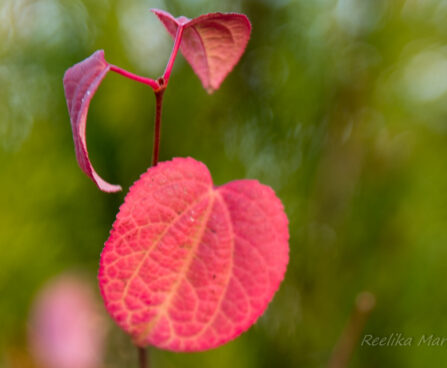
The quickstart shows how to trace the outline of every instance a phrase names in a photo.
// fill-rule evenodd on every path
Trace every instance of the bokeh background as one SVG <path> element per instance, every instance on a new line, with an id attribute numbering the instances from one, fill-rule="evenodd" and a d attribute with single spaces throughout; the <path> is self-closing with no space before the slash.
<path id="1" fill-rule="evenodd" d="M 290 220 L 290 262 L 285 281 L 265 314 L 245 335 L 218 349 L 204 353 L 178 354 L 151 349 L 152 367 L 327 367 L 343 332 L 353 342 L 353 353 L 345 367 L 439 367 L 447 365 L 447 343 L 442 347 L 416 346 L 421 335 L 447 336 L 447 295 L 445 290 L 447 240 L 447 2 L 442 0 L 174 0 L 0 0 L 0 367 L 41 367 L 30 351 L 29 329 L 34 301 L 48 281 L 65 272 L 81 273 L 101 306 L 96 281 L 99 254 L 128 188 L 148 167 L 151 159 L 154 100 L 151 89 L 110 72 L 92 101 L 88 119 L 88 142 L 90 155 L 97 170 L 107 181 L 122 184 L 124 192 L 112 195 L 100 192 L 77 166 L 62 85 L 64 70 L 102 48 L 108 61 L 134 72 L 155 78 L 161 75 L 173 43 L 149 8 L 154 7 L 190 17 L 214 11 L 234 11 L 247 13 L 254 27 L 245 55 L 217 92 L 209 96 L 182 56 L 178 57 L 165 98 L 161 159 L 167 160 L 175 156 L 191 156 L 207 164 L 217 185 L 237 178 L 255 178 L 273 187 L 283 202 Z M 137 367 L 136 354 L 127 337 L 109 322 L 101 367 Z M 374 347 L 361 345 L 362 335 L 387 336 L 396 332 L 416 340 L 411 347 Z M 355 300 L 360 292 L 368 290 L 377 302 L 368 318 L 355 318 Z"/>

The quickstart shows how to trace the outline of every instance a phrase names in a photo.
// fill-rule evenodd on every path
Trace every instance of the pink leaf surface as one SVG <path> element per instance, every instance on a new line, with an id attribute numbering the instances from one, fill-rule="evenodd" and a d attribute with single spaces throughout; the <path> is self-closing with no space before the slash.
<path id="1" fill-rule="evenodd" d="M 118 214 L 101 256 L 99 274 L 99 285 L 107 309 L 118 325 L 131 335 L 138 346 L 152 345 L 174 351 L 202 351 L 219 346 L 235 338 L 250 327 L 264 311 L 283 279 L 288 261 L 288 221 L 281 203 L 271 188 L 253 180 L 238 180 L 214 188 L 207 166 L 191 158 L 176 158 L 151 168 L 132 186 Z"/>
<path id="2" fill-rule="evenodd" d="M 96 368 L 100 366 L 104 350 L 104 340 L 107 329 L 104 316 L 100 314 L 100 309 L 91 286 L 81 278 L 70 274 L 64 274 L 46 284 L 38 294 L 32 308 L 29 324 L 29 340 L 31 351 L 36 360 L 42 367 L 53 368 Z"/>
<path id="3" fill-rule="evenodd" d="M 158 17 L 172 37 L 175 38 L 178 26 L 184 28 L 180 49 L 182 53 L 193 69 L 201 81 L 205 89 L 210 93 L 217 89 L 228 74 L 238 62 L 244 51 L 250 37 L 251 29 L 251 25 L 247 17 L 243 14 L 229 13 L 210 13 L 191 20 L 185 17 L 174 18 L 171 14 L 161 10 L 154 9 L 152 10 Z"/>
<path id="4" fill-rule="evenodd" d="M 70 117 L 77 160 L 81 168 L 96 184 L 102 191 L 109 192 L 121 191 L 121 186 L 110 184 L 102 179 L 95 171 L 90 161 L 87 149 L 86 138 L 86 123 L 88 110 L 91 100 L 97 89 L 111 67 L 104 59 L 104 50 L 99 50 L 86 59 L 70 68 L 66 72 L 63 80 L 68 109 Z"/>

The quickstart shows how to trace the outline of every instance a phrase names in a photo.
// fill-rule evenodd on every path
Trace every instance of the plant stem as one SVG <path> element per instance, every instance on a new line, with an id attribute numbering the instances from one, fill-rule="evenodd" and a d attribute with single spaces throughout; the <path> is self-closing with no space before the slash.
<path id="1" fill-rule="evenodd" d="M 148 85 L 154 90 L 156 90 L 160 88 L 159 83 L 156 81 L 150 78 L 145 78 L 127 71 L 114 65 L 110 65 L 110 70 L 124 76 L 128 78 L 144 84 Z"/>
<path id="2" fill-rule="evenodd" d="M 173 66 L 181 41 L 181 40 L 183 33 L 184 28 L 183 25 L 179 25 L 177 29 L 176 35 L 173 48 L 164 73 L 163 76 L 164 81 L 167 86 L 169 79 Z"/>
<path id="3" fill-rule="evenodd" d="M 157 165 L 159 157 L 161 126 L 162 105 L 165 88 L 162 88 L 156 91 L 155 90 L 156 106 L 155 114 L 154 135 L 153 151 L 152 160 L 152 166 Z"/>
<path id="4" fill-rule="evenodd" d="M 329 362 L 328 368 L 346 368 L 358 342 L 368 318 L 375 306 L 375 298 L 372 293 L 365 291 L 357 295 L 355 306 L 347 323 L 347 324 L 335 347 Z"/>
<path id="5" fill-rule="evenodd" d="M 179 25 L 177 29 L 176 35 L 172 51 L 170 56 L 164 73 L 162 77 L 155 81 L 157 88 L 153 88 L 154 90 L 156 101 L 155 121 L 154 128 L 154 139 L 152 161 L 152 166 L 156 166 L 158 162 L 159 158 L 160 141 L 161 129 L 161 119 L 162 111 L 163 95 L 168 83 L 175 59 L 179 49 L 184 28 L 183 25 Z"/>
<path id="6" fill-rule="evenodd" d="M 161 127 L 161 117 L 162 111 L 163 95 L 168 83 L 169 79 L 180 45 L 183 33 L 184 27 L 183 25 L 179 25 L 177 29 L 176 35 L 172 51 L 170 56 L 163 76 L 157 80 L 143 77 L 140 76 L 127 71 L 114 65 L 110 64 L 110 70 L 124 76 L 125 77 L 150 86 L 154 90 L 156 101 L 155 121 L 154 128 L 154 139 L 152 161 L 152 166 L 156 166 L 158 162 L 159 158 Z M 142 356 L 140 350 L 140 359 Z"/>
<path id="7" fill-rule="evenodd" d="M 138 351 L 138 354 L 139 368 L 149 368 L 147 356 L 147 348 L 137 347 Z"/>

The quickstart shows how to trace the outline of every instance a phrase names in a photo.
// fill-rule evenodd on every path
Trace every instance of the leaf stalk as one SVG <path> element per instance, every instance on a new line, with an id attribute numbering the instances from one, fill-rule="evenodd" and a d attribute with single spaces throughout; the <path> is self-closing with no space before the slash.
<path id="1" fill-rule="evenodd" d="M 110 70 L 117 73 L 118 74 L 123 75 L 123 76 L 136 81 L 150 86 L 154 91 L 160 88 L 160 86 L 158 82 L 150 78 L 143 77 L 127 71 L 114 65 L 110 64 Z"/>
<path id="2" fill-rule="evenodd" d="M 167 86 L 169 80 L 172 69 L 179 49 L 183 33 L 184 27 L 183 25 L 179 25 L 177 29 L 177 30 L 173 47 L 172 51 L 165 70 L 163 77 L 164 81 Z"/>

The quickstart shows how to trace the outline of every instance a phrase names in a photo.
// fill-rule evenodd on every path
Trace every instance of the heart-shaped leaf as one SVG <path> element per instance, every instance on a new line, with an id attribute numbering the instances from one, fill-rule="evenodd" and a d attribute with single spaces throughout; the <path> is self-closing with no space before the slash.
<path id="1" fill-rule="evenodd" d="M 194 71 L 202 82 L 204 88 L 210 93 L 217 89 L 228 74 L 238 62 L 244 51 L 250 37 L 251 29 L 251 25 L 247 17 L 243 14 L 229 13 L 212 13 L 203 15 L 191 20 L 185 17 L 181 17 L 175 18 L 170 14 L 164 11 L 156 9 L 151 10 L 156 14 L 172 37 L 176 37 L 178 27 L 183 27 L 183 34 L 180 49 L 182 53 L 191 66 Z"/>
<path id="2" fill-rule="evenodd" d="M 98 50 L 88 58 L 73 66 L 66 71 L 63 81 L 66 99 L 71 122 L 76 155 L 80 167 L 96 184 L 102 190 L 106 192 L 112 192 L 121 191 L 121 186 L 110 184 L 102 179 L 95 171 L 90 161 L 87 149 L 86 140 L 86 123 L 88 110 L 91 100 L 97 89 L 111 67 L 105 60 L 103 50 Z"/>
<path id="3" fill-rule="evenodd" d="M 271 188 L 253 180 L 237 180 L 215 188 L 206 165 L 191 158 L 177 158 L 151 168 L 132 186 L 121 208 L 101 256 L 99 274 L 100 289 L 108 311 L 121 328 L 132 335 L 134 342 L 140 346 L 152 345 L 175 351 L 198 351 L 217 347 L 236 337 L 249 328 L 265 310 L 284 277 L 288 261 L 288 221 L 281 203 Z"/>

